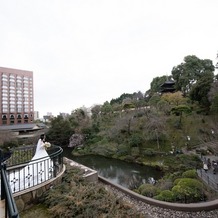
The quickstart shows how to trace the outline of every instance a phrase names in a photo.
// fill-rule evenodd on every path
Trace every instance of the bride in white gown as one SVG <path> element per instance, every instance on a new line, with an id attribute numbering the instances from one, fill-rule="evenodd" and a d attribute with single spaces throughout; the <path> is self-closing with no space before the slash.
<path id="1" fill-rule="evenodd" d="M 39 140 L 38 141 L 35 154 L 31 160 L 25 167 L 21 169 L 10 171 L 10 175 L 9 173 L 8 178 L 13 193 L 20 191 L 39 184 L 51 178 L 52 178 L 53 170 L 53 163 L 48 154 L 46 150 L 46 145 L 48 146 L 51 144 L 45 142 L 45 136 L 41 135 Z"/>

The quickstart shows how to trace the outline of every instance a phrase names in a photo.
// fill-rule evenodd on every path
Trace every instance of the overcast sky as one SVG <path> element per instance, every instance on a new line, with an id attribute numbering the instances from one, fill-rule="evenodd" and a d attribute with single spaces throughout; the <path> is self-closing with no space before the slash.
<path id="1" fill-rule="evenodd" d="M 218 47 L 218 0 L 212 0 L 77 0 L 0 0 L 0 66 L 11 68 L 33 71 L 34 75 L 34 84 L 35 110 L 40 111 L 40 117 L 51 111 L 55 116 L 61 112 L 71 113 L 74 109 L 84 106 L 89 107 L 95 104 L 102 104 L 125 93 L 131 93 L 139 91 L 143 93 L 148 90 L 153 79 L 158 76 L 170 75 L 173 67 L 183 62 L 184 57 L 188 55 L 195 55 L 202 59 L 211 59 L 215 64 Z"/>

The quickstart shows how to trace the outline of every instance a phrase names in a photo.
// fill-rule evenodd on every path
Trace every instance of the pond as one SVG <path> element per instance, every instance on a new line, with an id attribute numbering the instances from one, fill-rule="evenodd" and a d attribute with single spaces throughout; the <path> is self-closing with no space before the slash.
<path id="1" fill-rule="evenodd" d="M 64 148 L 63 156 L 64 156 L 76 162 L 86 166 L 97 171 L 99 175 L 107 179 L 112 182 L 120 185 L 129 189 L 133 189 L 144 183 L 152 183 L 156 180 L 160 179 L 163 175 L 164 174 L 160 171 L 159 171 L 152 167 L 144 166 L 134 163 L 130 163 L 123 161 L 96 155 L 77 156 L 73 156 L 72 153 L 72 148 Z"/>

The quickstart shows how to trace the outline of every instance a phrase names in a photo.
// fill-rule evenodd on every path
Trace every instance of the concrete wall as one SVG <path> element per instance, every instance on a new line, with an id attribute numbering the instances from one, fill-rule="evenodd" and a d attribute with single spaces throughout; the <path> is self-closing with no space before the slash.
<path id="1" fill-rule="evenodd" d="M 179 211 L 193 212 L 202 211 L 207 211 L 214 210 L 218 208 L 218 199 L 211 201 L 199 203 L 181 204 L 183 203 L 173 203 L 161 201 L 146 197 L 138 194 L 132 191 L 117 184 L 112 183 L 108 180 L 103 177 L 99 176 L 99 180 L 106 184 L 110 185 L 132 197 L 133 198 L 151 205 L 163 208 Z"/>
<path id="2" fill-rule="evenodd" d="M 63 159 L 64 164 L 74 167 L 77 167 L 84 171 L 83 178 L 85 178 L 86 181 L 93 182 L 97 182 L 98 180 L 98 175 L 97 171 L 94 170 L 85 166 L 74 161 L 65 157 Z"/>

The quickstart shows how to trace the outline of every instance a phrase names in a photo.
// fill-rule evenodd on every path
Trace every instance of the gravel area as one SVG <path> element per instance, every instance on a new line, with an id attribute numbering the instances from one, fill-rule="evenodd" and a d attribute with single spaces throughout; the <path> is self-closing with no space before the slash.
<path id="1" fill-rule="evenodd" d="M 136 200 L 122 192 L 118 190 L 111 186 L 107 185 L 106 186 L 107 190 L 111 190 L 115 195 L 127 202 L 133 205 L 137 210 L 138 211 L 145 215 L 145 218 L 218 218 L 218 209 L 216 210 L 210 211 L 190 212 L 178 211 L 167 209 L 162 208 L 153 206 L 148 204 L 141 201 Z"/>

